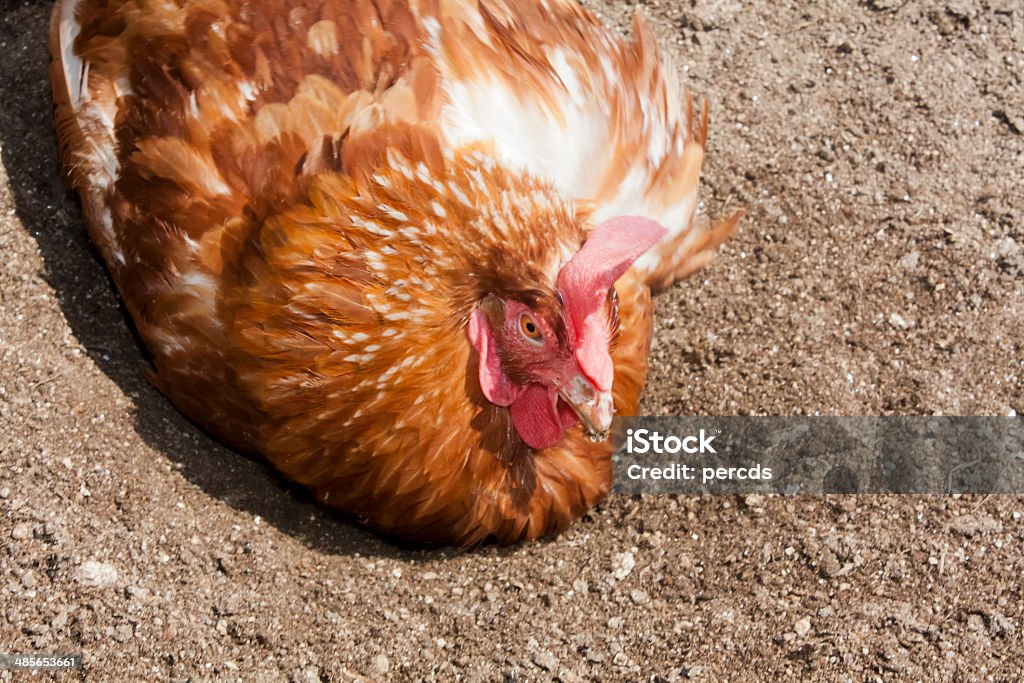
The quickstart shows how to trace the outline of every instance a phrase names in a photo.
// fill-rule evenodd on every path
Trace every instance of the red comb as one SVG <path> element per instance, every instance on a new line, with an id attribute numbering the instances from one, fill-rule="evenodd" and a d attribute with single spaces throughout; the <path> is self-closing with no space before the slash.
<path id="1" fill-rule="evenodd" d="M 607 326 L 602 317 L 602 309 L 609 290 L 637 258 L 659 241 L 666 233 L 665 229 L 655 221 L 642 217 L 624 216 L 610 219 L 592 230 L 583 246 L 560 271 L 557 284 L 565 305 L 570 342 L 576 350 L 576 358 L 584 372 L 600 391 L 609 391 L 612 383 L 613 369 L 608 349 Z"/>

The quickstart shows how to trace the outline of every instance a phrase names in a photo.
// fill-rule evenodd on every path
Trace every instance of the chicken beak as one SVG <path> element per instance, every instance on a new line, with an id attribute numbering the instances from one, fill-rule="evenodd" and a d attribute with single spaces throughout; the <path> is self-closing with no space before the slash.
<path id="1" fill-rule="evenodd" d="M 611 391 L 598 391 L 589 380 L 581 375 L 576 375 L 567 387 L 560 387 L 559 393 L 564 402 L 569 406 L 580 420 L 589 439 L 595 443 L 604 441 L 608 438 L 614 410 Z"/>

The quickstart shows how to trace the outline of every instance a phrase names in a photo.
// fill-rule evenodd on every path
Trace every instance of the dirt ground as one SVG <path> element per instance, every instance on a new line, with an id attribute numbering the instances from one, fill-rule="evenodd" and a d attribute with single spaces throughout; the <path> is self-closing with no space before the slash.
<path id="1" fill-rule="evenodd" d="M 51 128 L 46 43 L 49 2 L 5 2 L 0 35 L 0 543 L 0 653 L 85 653 L 84 677 L 97 680 L 645 680 L 1020 680 L 1024 671 L 1024 497 L 613 497 L 559 538 L 506 549 L 416 551 L 401 549 L 321 510 L 262 466 L 221 447 L 193 428 L 142 378 L 143 359 L 102 266 L 84 235 L 76 203 L 62 189 Z M 642 6 L 691 87 L 714 103 L 703 193 L 710 215 L 741 204 L 749 210 L 741 232 L 707 270 L 659 298 L 653 368 L 644 407 L 649 414 L 1008 414 L 1024 410 L 1024 8 L 1018 0 L 802 3 L 655 1 Z M 625 27 L 632 6 L 590 0 L 609 22 Z M 31 678 L 0 671 L 0 681 Z"/>

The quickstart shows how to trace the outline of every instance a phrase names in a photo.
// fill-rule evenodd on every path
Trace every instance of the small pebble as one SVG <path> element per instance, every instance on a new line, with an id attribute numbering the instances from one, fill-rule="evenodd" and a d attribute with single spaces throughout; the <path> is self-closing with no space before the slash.
<path id="1" fill-rule="evenodd" d="M 80 582 L 84 584 L 96 587 L 107 587 L 112 586 L 117 583 L 119 575 L 117 568 L 111 564 L 91 560 L 82 564 L 77 573 L 77 577 Z"/>

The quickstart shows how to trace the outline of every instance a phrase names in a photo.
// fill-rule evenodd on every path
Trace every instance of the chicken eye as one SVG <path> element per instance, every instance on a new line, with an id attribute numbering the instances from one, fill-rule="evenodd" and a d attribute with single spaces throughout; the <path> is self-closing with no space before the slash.
<path id="1" fill-rule="evenodd" d="M 520 330 L 524 337 L 535 343 L 540 343 L 543 336 L 539 326 L 529 314 L 523 314 L 520 318 Z"/>

